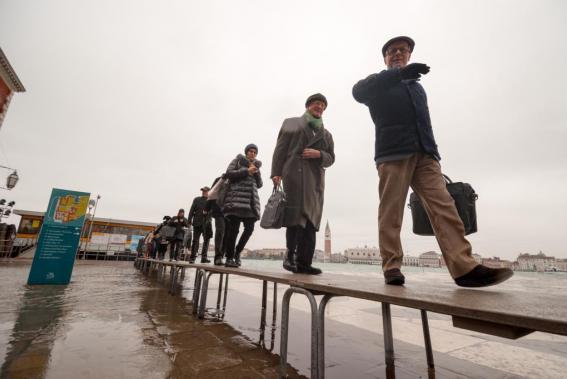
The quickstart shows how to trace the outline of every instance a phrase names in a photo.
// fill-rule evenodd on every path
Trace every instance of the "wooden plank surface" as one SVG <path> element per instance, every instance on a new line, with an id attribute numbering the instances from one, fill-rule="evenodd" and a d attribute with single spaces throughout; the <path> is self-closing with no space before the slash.
<path id="1" fill-rule="evenodd" d="M 317 276 L 291 273 L 284 271 L 262 271 L 203 264 L 190 264 L 186 262 L 176 262 L 160 261 L 164 264 L 204 269 L 210 272 L 225 273 L 290 285 L 337 296 L 344 296 L 386 303 L 445 314 L 556 334 L 567 335 L 567 302 L 556 297 L 542 294 L 532 295 L 515 291 L 500 291 L 498 286 L 479 289 L 468 289 L 452 285 L 432 283 L 407 283 L 403 286 L 385 285 L 383 281 L 373 278 L 365 280 L 358 276 L 354 276 L 325 273 Z"/>

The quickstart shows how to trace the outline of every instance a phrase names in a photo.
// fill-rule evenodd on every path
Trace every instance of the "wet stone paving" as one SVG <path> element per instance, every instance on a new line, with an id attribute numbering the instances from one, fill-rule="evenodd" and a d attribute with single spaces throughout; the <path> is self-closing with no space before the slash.
<path id="1" fill-rule="evenodd" d="M 66 286 L 25 286 L 31 262 L 0 261 L 0 336 L 1 378 L 278 378 L 280 313 L 271 328 L 271 290 L 268 295 L 267 327 L 264 341 L 260 331 L 261 281 L 230 275 L 226 317 L 222 321 L 208 315 L 203 321 L 192 315 L 192 299 L 193 270 L 189 270 L 175 297 L 169 295 L 165 284 L 158 281 L 155 275 L 146 276 L 134 268 L 132 262 L 77 261 L 70 284 Z M 536 333 L 518 340 L 509 340 L 453 328 L 449 316 L 429 313 L 430 326 L 436 367 L 434 373 L 428 373 L 425 357 L 419 311 L 406 308 L 392 307 L 395 352 L 396 378 L 563 378 L 567 368 L 567 337 Z M 326 312 L 326 378 L 385 378 L 385 371 L 380 303 L 337 297 L 330 302 Z M 287 375 L 291 378 L 310 377 L 310 319 L 307 300 L 303 296 L 292 297 Z M 518 273 L 513 279 L 497 289 L 562 295 L 567 285 L 567 275 L 560 273 L 550 276 L 534 273 Z M 381 280 L 378 268 L 369 266 L 327 264 L 322 267 L 327 272 L 358 276 L 362 280 Z M 413 284 L 450 281 L 447 272 L 408 269 L 407 277 Z M 279 270 L 281 262 L 244 261 L 245 266 L 255 269 Z M 217 297 L 216 282 L 211 280 L 208 305 L 214 307 Z M 278 288 L 279 305 L 285 288 Z"/>

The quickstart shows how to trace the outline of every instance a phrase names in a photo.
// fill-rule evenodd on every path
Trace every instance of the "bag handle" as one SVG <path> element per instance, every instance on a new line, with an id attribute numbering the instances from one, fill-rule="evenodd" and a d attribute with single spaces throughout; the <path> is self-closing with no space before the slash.
<path id="1" fill-rule="evenodd" d="M 453 183 L 452 181 L 447 175 L 443 174 L 442 175 L 444 178 L 447 184 L 451 184 Z"/>
<path id="2" fill-rule="evenodd" d="M 273 189 L 272 194 L 275 194 L 277 192 L 283 192 L 283 190 L 281 184 L 281 183 L 277 185 L 274 185 Z"/>

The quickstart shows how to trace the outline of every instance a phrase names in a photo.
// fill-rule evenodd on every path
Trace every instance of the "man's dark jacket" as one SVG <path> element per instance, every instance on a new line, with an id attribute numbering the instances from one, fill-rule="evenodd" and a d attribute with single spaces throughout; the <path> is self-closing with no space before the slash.
<path id="1" fill-rule="evenodd" d="M 425 90 L 416 80 L 402 80 L 399 69 L 390 69 L 371 75 L 355 84 L 353 88 L 353 95 L 355 100 L 368 106 L 373 121 L 375 125 L 375 161 L 379 161 L 384 158 L 392 156 L 399 156 L 422 151 L 440 160 L 436 142 L 433 134 Z"/>
<path id="2" fill-rule="evenodd" d="M 207 197 L 200 196 L 195 198 L 194 199 L 190 209 L 188 216 L 189 222 L 195 227 L 201 227 L 207 222 L 206 217 L 203 213 L 204 208 L 205 209 L 207 201 Z"/>

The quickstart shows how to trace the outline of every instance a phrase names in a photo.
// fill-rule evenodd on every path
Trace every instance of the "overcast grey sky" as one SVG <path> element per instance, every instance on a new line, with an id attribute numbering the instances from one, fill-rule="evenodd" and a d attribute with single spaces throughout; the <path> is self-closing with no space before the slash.
<path id="1" fill-rule="evenodd" d="M 270 194 L 269 169 L 276 137 L 284 118 L 303 114 L 306 96 L 321 91 L 330 101 L 323 120 L 335 139 L 337 163 L 327 170 L 324 220 L 331 223 L 335 253 L 349 247 L 377 245 L 377 175 L 373 162 L 374 128 L 366 108 L 353 100 L 350 89 L 356 81 L 384 68 L 380 48 L 387 39 L 404 33 L 417 41 L 412 61 L 430 64 L 431 72 L 423 78 L 444 172 L 456 181 L 470 182 L 478 193 L 479 232 L 470 236 L 475 253 L 514 259 L 520 252 L 543 253 L 566 258 L 567 192 L 567 134 L 565 109 L 567 25 L 567 2 L 557 1 L 230 1 L 55 0 L 49 1 L 1 0 L 0 5 L 0 44 L 28 91 L 14 97 L 0 133 L 0 164 L 17 168 L 21 179 L 14 191 L 1 195 L 17 201 L 17 208 L 44 211 L 52 186 L 102 195 L 96 216 L 155 222 L 181 207 L 188 208 L 201 186 L 208 185 L 249 142 L 258 144 L 265 186 L 259 193 L 264 204 Z M 411 214 L 407 209 L 402 236 L 407 255 L 438 249 L 433 237 L 420 237 L 411 234 Z M 263 231 L 258 225 L 248 247 L 284 247 L 284 231 Z M 323 236 L 320 232 L 317 248 L 322 248 Z"/>

